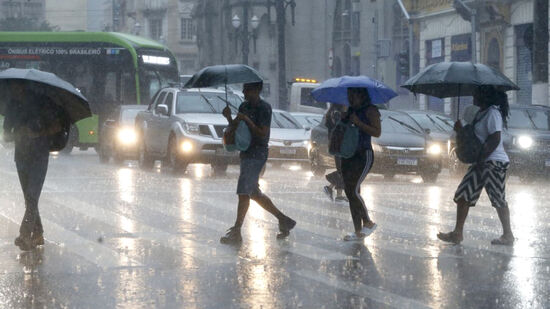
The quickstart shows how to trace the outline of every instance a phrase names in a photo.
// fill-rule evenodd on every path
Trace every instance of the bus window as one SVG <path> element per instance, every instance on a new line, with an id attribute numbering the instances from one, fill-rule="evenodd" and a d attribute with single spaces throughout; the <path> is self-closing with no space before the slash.
<path id="1" fill-rule="evenodd" d="M 122 75 L 122 87 L 121 91 L 122 95 L 122 100 L 123 104 L 131 105 L 136 104 L 137 104 L 136 91 L 135 74 L 128 72 L 124 72 Z M 147 100 L 146 102 L 143 103 L 147 103 Z"/>

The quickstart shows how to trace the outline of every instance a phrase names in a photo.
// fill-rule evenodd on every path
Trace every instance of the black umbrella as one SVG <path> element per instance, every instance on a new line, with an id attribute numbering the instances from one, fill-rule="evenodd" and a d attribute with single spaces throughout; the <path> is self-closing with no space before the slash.
<path id="1" fill-rule="evenodd" d="M 12 68 L 0 72 L 0 114 L 4 114 L 6 110 L 6 106 L 10 101 L 5 99 L 11 97 L 8 81 L 13 80 L 25 81 L 27 84 L 27 90 L 37 94 L 46 96 L 50 98 L 52 102 L 62 107 L 67 113 L 72 124 L 92 115 L 87 100 L 76 88 L 66 81 L 58 77 L 54 74 L 33 69 L 20 69 Z"/>
<path id="2" fill-rule="evenodd" d="M 485 86 L 491 86 L 501 91 L 519 90 L 519 87 L 499 71 L 483 64 L 474 64 L 470 62 L 441 62 L 429 66 L 408 80 L 401 86 L 409 90 L 414 93 L 420 93 L 441 98 L 467 96 L 472 96 L 476 89 Z M 460 108 L 460 100 L 457 107 Z"/>
<path id="3" fill-rule="evenodd" d="M 195 88 L 212 87 L 222 85 L 242 83 L 251 83 L 263 81 L 263 78 L 257 70 L 246 65 L 238 64 L 232 64 L 228 65 L 218 65 L 205 67 L 191 77 L 191 79 L 186 83 L 184 87 L 189 88 Z"/>

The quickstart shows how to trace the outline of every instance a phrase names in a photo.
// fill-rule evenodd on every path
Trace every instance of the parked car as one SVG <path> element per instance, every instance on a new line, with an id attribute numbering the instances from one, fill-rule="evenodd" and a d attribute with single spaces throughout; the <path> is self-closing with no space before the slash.
<path id="1" fill-rule="evenodd" d="M 419 174 L 425 182 L 435 182 L 442 167 L 442 154 L 444 150 L 439 143 L 433 141 L 413 119 L 404 112 L 380 109 L 381 116 L 382 134 L 379 138 L 372 139 L 375 156 L 374 164 L 371 172 L 377 174 L 383 174 L 385 178 L 391 179 L 397 174 Z M 326 168 L 334 168 L 334 159 L 328 152 L 328 131 L 323 121 L 311 131 L 311 148 L 309 156 L 312 172 L 317 175 L 324 175 Z"/>
<path id="2" fill-rule="evenodd" d="M 171 87 L 160 90 L 154 97 L 148 108 L 137 115 L 136 122 L 136 128 L 139 138 L 139 165 L 143 168 L 151 168 L 156 160 L 161 160 L 175 171 L 185 171 L 189 163 L 199 163 L 210 164 L 215 172 L 225 172 L 229 164 L 238 163 L 238 153 L 230 153 L 224 150 L 222 143 L 223 131 L 227 125 L 227 120 L 220 114 L 226 105 L 225 101 L 225 92 L 217 89 L 184 89 Z M 228 93 L 227 98 L 235 115 L 242 100 L 236 95 Z"/>
<path id="3" fill-rule="evenodd" d="M 323 119 L 323 114 L 308 113 L 296 112 L 291 112 L 291 114 L 301 125 L 304 129 L 309 130 L 316 126 L 320 124 Z"/>
<path id="4" fill-rule="evenodd" d="M 135 129 L 135 120 L 138 113 L 146 109 L 147 105 L 121 105 L 115 109 L 112 115 L 109 116 L 106 121 L 102 123 L 101 133 L 101 138 L 99 142 L 99 158 L 102 163 L 108 163 L 111 157 L 118 165 L 127 159 L 133 159 L 137 158 L 137 154 L 138 136 Z"/>
<path id="5" fill-rule="evenodd" d="M 269 144 L 269 152 L 268 161 L 274 166 L 278 166 L 288 162 L 295 162 L 309 165 L 308 152 L 309 144 L 309 131 L 303 128 L 301 124 L 289 113 L 285 111 L 274 109 L 272 115 L 271 130 Z"/>

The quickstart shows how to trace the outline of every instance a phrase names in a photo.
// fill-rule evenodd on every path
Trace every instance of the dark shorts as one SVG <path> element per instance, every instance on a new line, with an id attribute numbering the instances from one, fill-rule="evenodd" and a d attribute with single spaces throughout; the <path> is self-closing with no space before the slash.
<path id="1" fill-rule="evenodd" d="M 238 182 L 237 191 L 237 195 L 246 195 L 253 196 L 261 194 L 261 191 L 259 187 L 259 180 L 261 172 L 266 163 L 266 159 L 259 159 L 241 158 L 240 167 L 240 174 Z"/>
<path id="2" fill-rule="evenodd" d="M 454 201 L 457 202 L 462 199 L 466 201 L 470 207 L 475 206 L 484 188 L 485 188 L 493 207 L 498 208 L 504 208 L 508 207 L 505 194 L 507 171 L 510 164 L 506 162 L 492 161 L 488 161 L 479 169 L 475 164 L 470 166 L 465 176 L 459 185 L 455 194 Z"/>

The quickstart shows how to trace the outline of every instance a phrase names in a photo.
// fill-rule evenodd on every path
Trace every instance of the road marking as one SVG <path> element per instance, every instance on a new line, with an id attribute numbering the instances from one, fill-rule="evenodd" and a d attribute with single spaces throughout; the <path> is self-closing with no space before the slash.
<path id="1" fill-rule="evenodd" d="M 95 241 L 91 241 L 47 219 L 42 218 L 43 225 L 47 228 L 47 240 L 55 243 L 59 245 L 101 268 L 105 269 L 110 268 L 133 267 L 138 267 L 142 266 L 140 263 L 109 248 L 99 244 Z M 19 220 L 22 216 L 23 211 L 22 207 L 15 207 L 13 203 L 0 196 L 2 206 L 0 215 L 13 222 L 19 225 Z M 23 204 L 22 201 L 17 201 L 17 204 Z"/>
<path id="2" fill-rule="evenodd" d="M 431 307 L 419 301 L 401 296 L 394 293 L 388 292 L 381 289 L 366 285 L 360 282 L 346 282 L 320 272 L 315 272 L 304 270 L 293 271 L 293 273 L 301 277 L 326 285 L 330 287 L 364 297 L 394 308 L 405 309 L 426 309 Z"/>

